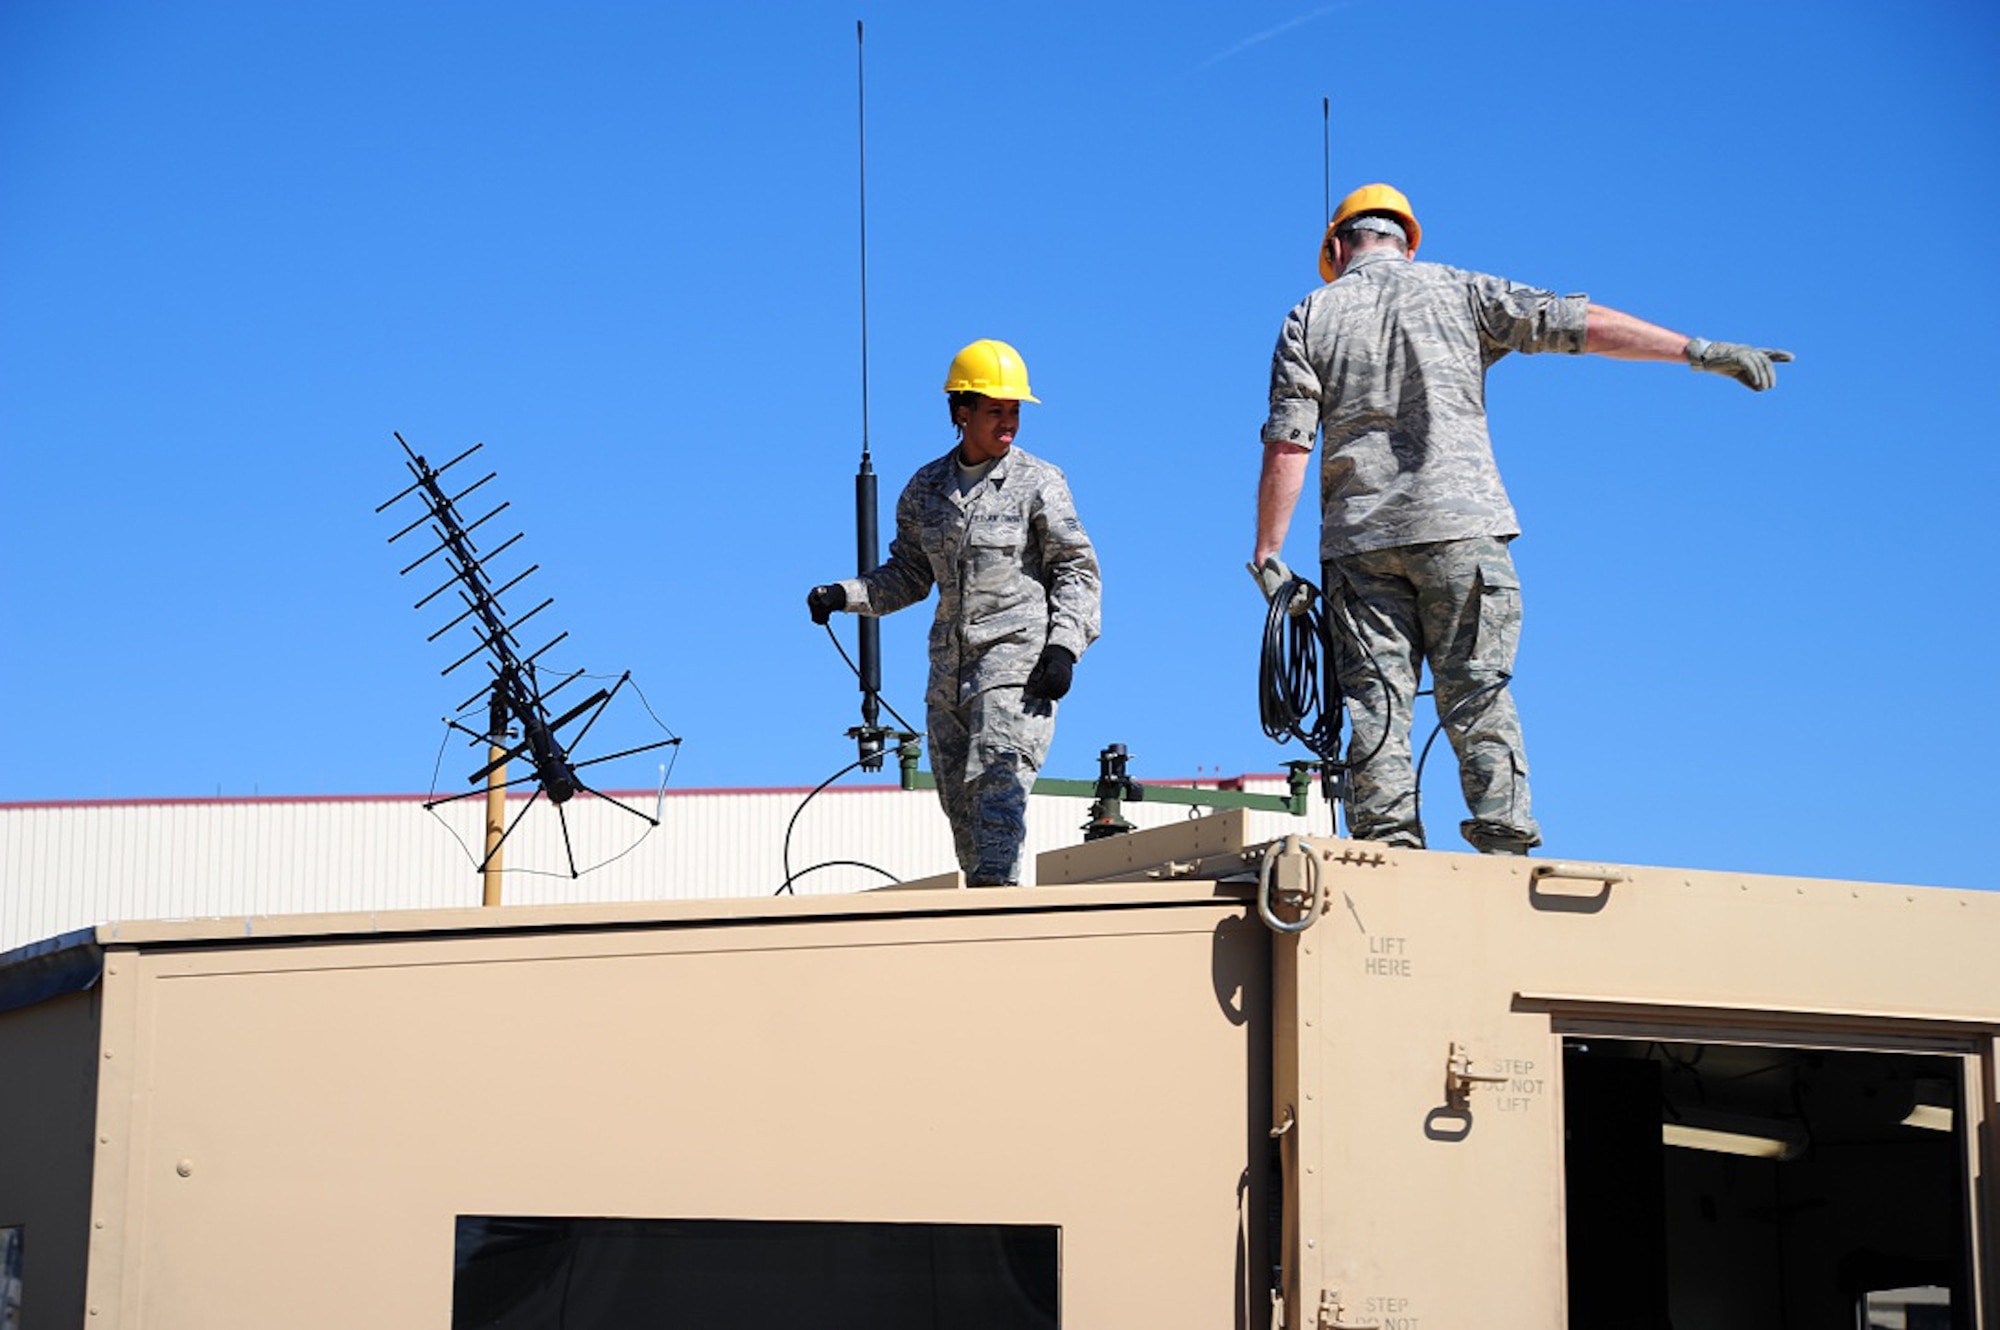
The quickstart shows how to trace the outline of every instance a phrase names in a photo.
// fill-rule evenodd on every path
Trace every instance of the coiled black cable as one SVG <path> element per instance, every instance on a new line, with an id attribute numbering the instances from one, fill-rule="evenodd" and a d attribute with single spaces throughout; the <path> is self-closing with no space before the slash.
<path id="1" fill-rule="evenodd" d="M 1336 696 L 1331 707 L 1325 705 L 1321 652 L 1328 644 L 1320 594 L 1306 579 L 1293 575 L 1271 595 L 1262 637 L 1258 684 L 1260 722 L 1266 735 L 1281 744 L 1294 737 L 1323 762 L 1336 763 L 1341 724 L 1341 703 Z M 1295 598 L 1303 595 L 1308 604 L 1297 614 L 1289 612 Z"/>
<path id="2" fill-rule="evenodd" d="M 1330 804 L 1347 805 L 1349 772 L 1372 761 L 1385 745 L 1394 723 L 1395 697 L 1382 668 L 1354 619 L 1354 591 L 1343 583 L 1331 597 L 1300 576 L 1292 573 L 1270 598 L 1263 634 L 1259 673 L 1260 720 L 1267 735 L 1282 744 L 1294 736 L 1320 760 L 1323 790 Z M 1381 726 L 1372 747 L 1364 754 L 1338 758 L 1345 704 L 1336 670 L 1322 670 L 1320 653 L 1337 650 L 1329 622 L 1337 614 L 1345 640 L 1365 658 L 1382 696 Z M 1298 615 L 1288 611 L 1299 596 L 1306 600 Z"/>
<path id="3" fill-rule="evenodd" d="M 1282 744 L 1295 736 L 1329 771 L 1342 772 L 1370 761 L 1383 748 L 1393 719 L 1394 700 L 1380 665 L 1353 624 L 1351 610 L 1343 601 L 1338 607 L 1307 579 L 1293 574 L 1270 598 L 1262 639 L 1258 686 L 1260 721 L 1267 736 Z M 1326 610 L 1333 609 L 1346 617 L 1346 635 L 1365 656 L 1382 689 L 1385 713 L 1382 731 L 1368 753 L 1342 763 L 1338 755 L 1345 701 L 1321 665 L 1321 651 L 1333 651 Z M 1289 613 L 1289 606 L 1301 595 L 1307 603 L 1298 614 Z M 1343 586 L 1342 597 L 1352 594 Z"/>
<path id="4" fill-rule="evenodd" d="M 1344 772 L 1365 765 L 1383 748 L 1393 723 L 1394 698 L 1382 669 L 1354 623 L 1351 605 L 1344 600 L 1337 606 L 1311 582 L 1294 574 L 1271 596 L 1263 632 L 1259 672 L 1260 720 L 1267 735 L 1281 744 L 1295 737 L 1330 770 Z M 1323 605 L 1345 617 L 1346 637 L 1363 653 L 1381 688 L 1384 704 L 1383 727 L 1369 753 L 1340 762 L 1337 757 L 1344 703 L 1337 684 L 1324 684 L 1319 652 L 1333 649 Z M 1414 769 L 1412 817 L 1421 823 L 1422 777 L 1435 740 L 1462 711 L 1510 683 L 1511 676 L 1504 675 L 1469 692 L 1439 716 L 1425 740 Z M 1307 607 L 1294 616 L 1287 609 L 1299 594 L 1307 596 Z M 1341 587 L 1342 597 L 1351 597 L 1351 590 Z M 1422 690 L 1417 697 L 1432 695 L 1433 690 Z"/>

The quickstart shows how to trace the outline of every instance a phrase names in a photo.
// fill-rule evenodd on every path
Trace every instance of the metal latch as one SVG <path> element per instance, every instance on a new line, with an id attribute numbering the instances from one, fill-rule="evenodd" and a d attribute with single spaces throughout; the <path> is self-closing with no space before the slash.
<path id="1" fill-rule="evenodd" d="M 1445 1087 L 1446 1104 L 1454 1110 L 1464 1110 L 1468 1107 L 1470 1092 L 1481 1085 L 1506 1083 L 1510 1078 L 1505 1075 L 1476 1075 L 1470 1072 L 1471 1060 L 1469 1053 L 1454 1041 L 1448 1047 Z"/>
<path id="2" fill-rule="evenodd" d="M 1324 1288 L 1321 1294 L 1321 1300 L 1317 1320 L 1318 1330 L 1383 1330 L 1379 1322 L 1352 1322 L 1345 1319 L 1345 1312 L 1340 1302 L 1338 1291 Z"/>

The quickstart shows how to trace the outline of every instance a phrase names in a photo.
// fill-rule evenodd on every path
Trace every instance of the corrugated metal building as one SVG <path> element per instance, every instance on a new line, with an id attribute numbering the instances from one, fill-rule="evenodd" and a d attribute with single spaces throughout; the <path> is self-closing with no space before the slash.
<path id="1" fill-rule="evenodd" d="M 0 803 L 0 952 L 81 927 L 122 921 L 447 907 L 479 904 L 482 884 L 474 866 L 482 835 L 483 803 L 476 797 L 426 812 L 421 795 Z M 621 793 L 616 798 L 661 820 L 657 831 L 625 809 L 583 797 L 563 809 L 580 878 L 569 876 L 562 823 L 545 803 L 531 809 L 507 843 L 505 900 L 516 905 L 770 895 L 787 879 L 786 831 L 793 822 L 788 861 L 799 894 L 853 891 L 945 873 L 954 867 L 948 828 L 932 793 L 884 785 L 829 788 L 801 808 L 805 789 L 730 789 Z M 1088 801 L 1039 797 L 1030 805 L 1029 854 L 1079 843 Z M 1261 836 L 1332 833 L 1330 810 L 1316 798 L 1309 817 L 1253 812 L 1252 828 Z M 1189 817 L 1186 806 L 1127 803 L 1125 817 L 1142 828 Z M 1287 785 L 1279 775 L 1201 784 L 1283 795 Z"/>

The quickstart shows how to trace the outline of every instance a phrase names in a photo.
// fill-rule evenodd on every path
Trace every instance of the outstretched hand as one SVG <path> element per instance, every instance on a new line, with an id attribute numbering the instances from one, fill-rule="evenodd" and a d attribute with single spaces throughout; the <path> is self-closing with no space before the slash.
<path id="1" fill-rule="evenodd" d="M 1763 391 L 1775 385 L 1775 364 L 1792 362 L 1795 357 L 1787 351 L 1693 338 L 1686 344 L 1685 355 L 1694 369 L 1728 375 L 1755 391 Z"/>

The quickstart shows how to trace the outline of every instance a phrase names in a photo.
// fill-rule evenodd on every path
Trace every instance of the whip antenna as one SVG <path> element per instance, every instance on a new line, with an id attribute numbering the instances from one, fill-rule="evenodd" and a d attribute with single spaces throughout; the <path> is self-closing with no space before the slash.
<path id="1" fill-rule="evenodd" d="M 877 567 L 878 533 L 877 477 L 871 465 L 869 435 L 869 382 L 866 254 L 865 67 L 862 20 L 856 20 L 859 169 L 861 412 L 861 459 L 855 480 L 857 573 L 864 576 Z M 885 733 L 880 726 L 880 622 L 874 615 L 858 616 L 858 685 L 862 694 L 861 725 L 849 733 L 857 740 L 862 769 L 880 771 Z"/>
<path id="2" fill-rule="evenodd" d="M 865 61 L 863 51 L 863 23 L 857 19 L 857 86 L 859 234 L 862 467 L 867 469 L 869 461 L 869 354 L 867 304 L 866 183 L 865 134 Z"/>
<path id="3" fill-rule="evenodd" d="M 1322 217 L 1331 217 L 1330 193 L 1330 98 L 1323 96 L 1322 102 L 1323 118 L 1323 204 Z"/>

